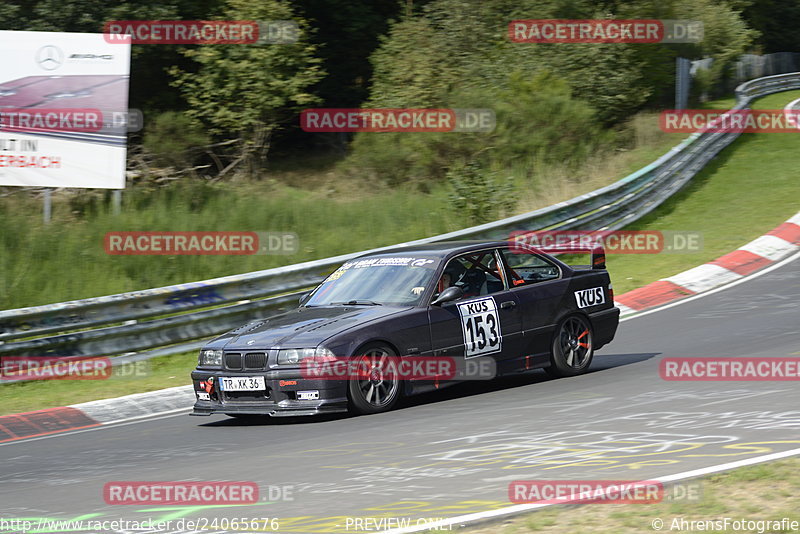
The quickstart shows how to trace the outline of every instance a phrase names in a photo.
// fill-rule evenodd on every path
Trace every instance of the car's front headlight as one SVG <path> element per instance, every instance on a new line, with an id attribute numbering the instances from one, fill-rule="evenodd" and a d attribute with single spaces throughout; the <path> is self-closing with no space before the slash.
<path id="1" fill-rule="evenodd" d="M 198 361 L 200 366 L 221 366 L 222 364 L 223 350 L 201 350 Z"/>
<path id="2" fill-rule="evenodd" d="M 322 346 L 318 346 L 316 350 L 314 356 L 315 361 L 319 362 L 332 361 L 336 361 L 336 357 L 332 351 Z"/>
<path id="3" fill-rule="evenodd" d="M 319 361 L 329 360 L 335 358 L 332 352 L 326 348 L 321 346 L 316 348 L 292 349 L 283 349 L 278 351 L 277 362 L 280 365 L 296 365 L 305 359 L 313 359 Z"/>
<path id="4" fill-rule="evenodd" d="M 277 362 L 280 365 L 288 365 L 299 364 L 304 358 L 313 358 L 315 352 L 315 348 L 310 348 L 306 349 L 283 349 L 278 351 Z"/>

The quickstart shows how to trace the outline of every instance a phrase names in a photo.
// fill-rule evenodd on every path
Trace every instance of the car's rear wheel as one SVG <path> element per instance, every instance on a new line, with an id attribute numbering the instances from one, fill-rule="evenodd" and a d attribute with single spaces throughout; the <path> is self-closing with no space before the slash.
<path id="1" fill-rule="evenodd" d="M 396 353 L 389 347 L 382 344 L 371 344 L 360 349 L 354 359 L 354 369 L 360 370 L 348 381 L 348 397 L 351 410 L 360 414 L 371 414 L 384 412 L 392 409 L 401 396 L 401 384 L 396 367 Z"/>
<path id="2" fill-rule="evenodd" d="M 545 370 L 552 376 L 557 377 L 576 376 L 587 371 L 592 361 L 594 348 L 592 328 L 587 318 L 581 315 L 572 315 L 563 319 L 557 326 L 551 347 L 551 365 Z"/>

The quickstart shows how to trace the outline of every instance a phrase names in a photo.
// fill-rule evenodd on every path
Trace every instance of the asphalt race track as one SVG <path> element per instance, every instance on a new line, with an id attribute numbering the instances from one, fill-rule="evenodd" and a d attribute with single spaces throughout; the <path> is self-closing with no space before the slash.
<path id="1" fill-rule="evenodd" d="M 393 412 L 374 416 L 292 420 L 271 419 L 249 424 L 222 416 L 202 418 L 182 414 L 0 445 L 0 508 L 3 518 L 183 519 L 194 518 L 278 518 L 277 532 L 355 532 L 353 518 L 386 517 L 421 519 L 442 518 L 510 506 L 507 487 L 512 480 L 550 479 L 642 480 L 800 447 L 800 387 L 797 382 L 673 382 L 660 379 L 657 365 L 663 356 L 796 356 L 800 350 L 800 258 L 794 260 L 756 278 L 712 294 L 624 321 L 614 342 L 596 354 L 590 374 L 572 379 L 550 380 L 543 372 L 489 383 L 470 383 L 409 400 Z M 236 507 L 109 506 L 104 503 L 103 486 L 109 481 L 169 481 L 254 481 L 260 486 L 262 503 Z M 206 532 L 229 530 L 215 525 L 209 522 Z"/>

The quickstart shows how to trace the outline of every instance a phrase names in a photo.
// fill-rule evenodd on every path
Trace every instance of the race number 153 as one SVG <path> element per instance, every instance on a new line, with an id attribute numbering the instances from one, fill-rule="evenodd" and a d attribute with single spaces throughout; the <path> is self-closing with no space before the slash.
<path id="1" fill-rule="evenodd" d="M 500 351 L 502 338 L 501 329 L 496 304 L 492 296 L 459 304 L 458 307 L 461 318 L 466 358 Z"/>

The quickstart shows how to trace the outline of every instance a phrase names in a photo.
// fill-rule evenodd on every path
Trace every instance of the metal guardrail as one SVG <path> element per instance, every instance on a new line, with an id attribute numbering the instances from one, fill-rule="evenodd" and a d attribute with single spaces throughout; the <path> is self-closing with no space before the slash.
<path id="1" fill-rule="evenodd" d="M 0 311 L 0 355 L 55 356 L 108 356 L 179 344 L 217 334 L 256 318 L 293 306 L 302 291 L 319 283 L 338 265 L 361 254 L 419 244 L 458 239 L 505 239 L 513 230 L 566 229 L 619 229 L 646 215 L 690 181 L 704 165 L 737 137 L 738 133 L 705 132 L 693 134 L 656 161 L 610 185 L 546 208 L 481 225 L 406 243 L 282 267 L 185 284 L 33 307 Z M 772 93 L 800 88 L 800 72 L 750 80 L 736 88 L 737 109 L 747 108 L 753 99 Z M 157 354 L 169 354 L 168 348 L 159 350 Z M 185 349 L 185 345 L 177 345 L 175 352 Z M 49 336 L 53 332 L 69 332 Z"/>

